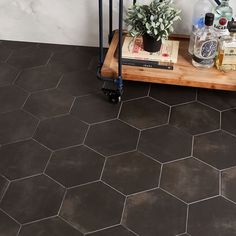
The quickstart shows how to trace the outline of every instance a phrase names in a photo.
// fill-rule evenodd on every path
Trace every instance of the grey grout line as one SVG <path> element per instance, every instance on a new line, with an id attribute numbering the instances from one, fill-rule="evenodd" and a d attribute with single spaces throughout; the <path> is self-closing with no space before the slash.
<path id="1" fill-rule="evenodd" d="M 149 83 L 149 86 L 147 94 L 148 97 L 152 97 L 150 96 L 151 92 L 151 83 Z"/>
<path id="2" fill-rule="evenodd" d="M 118 156 L 130 153 L 137 151 L 136 149 L 134 149 L 127 151 L 123 152 L 110 155 L 105 156 L 108 158 L 111 158 L 115 156 L 116 156 L 120 155 Z"/>
<path id="3" fill-rule="evenodd" d="M 234 134 L 226 130 L 223 129 L 221 130 L 228 134 L 234 137 L 236 137 L 236 134 Z"/>
<path id="4" fill-rule="evenodd" d="M 180 198 L 173 194 L 161 187 L 158 188 L 163 191 L 176 199 L 180 201 L 186 205 L 190 204 L 187 202 L 186 202 Z"/>
<path id="5" fill-rule="evenodd" d="M 98 125 L 101 124 L 106 123 L 117 120 L 117 118 L 111 118 L 113 119 L 109 119 L 104 121 L 95 122 L 90 124 L 92 126 Z"/>
<path id="6" fill-rule="evenodd" d="M 16 235 L 17 236 L 19 236 L 20 232 L 22 228 L 22 226 L 21 224 Z"/>
<path id="7" fill-rule="evenodd" d="M 146 96 L 137 97 L 125 100 L 126 101 L 121 101 L 124 103 L 125 103 L 138 100 L 146 98 L 148 98 L 148 95 L 144 95 Z"/>
<path id="8" fill-rule="evenodd" d="M 41 173 L 34 174 L 29 176 L 22 177 L 11 180 L 11 184 L 12 183 L 19 181 L 28 180 L 26 179 L 37 177 L 43 175 L 42 171 Z"/>
<path id="9" fill-rule="evenodd" d="M 90 231 L 84 234 L 85 236 L 95 233 L 100 232 L 105 230 L 114 228 L 115 227 L 120 226 L 120 224 L 117 224 L 110 226 L 96 230 L 92 231 Z"/>
<path id="10" fill-rule="evenodd" d="M 5 143 L 1 144 L 1 147 L 7 146 L 8 145 L 15 144 L 20 142 L 27 141 L 31 139 L 31 137 L 29 137 L 27 138 L 19 139 L 12 142 Z"/>
<path id="11" fill-rule="evenodd" d="M 156 159 L 155 159 L 151 156 L 139 150 L 137 150 L 138 152 L 142 154 L 148 158 L 161 165 L 163 164 L 163 163 L 159 161 Z"/>
<path id="12" fill-rule="evenodd" d="M 127 194 L 127 198 L 135 196 L 141 194 L 152 191 L 159 189 L 159 187 L 155 187 L 150 189 L 140 191 L 138 192 L 133 193 L 129 194 Z"/>
<path id="13" fill-rule="evenodd" d="M 24 88 L 22 88 L 16 84 L 16 82 L 21 74 L 23 70 L 19 70 L 17 74 L 12 83 L 12 85 L 13 85 L 17 86 L 26 91 Z M 18 69 L 17 68 L 17 70 L 18 70 Z M 28 91 L 27 90 L 27 92 L 28 92 Z"/>
<path id="14" fill-rule="evenodd" d="M 223 196 L 222 195 L 222 173 L 220 170 L 219 175 L 219 195 Z"/>
<path id="15" fill-rule="evenodd" d="M 83 233 L 70 222 L 66 220 L 63 216 L 59 215 L 58 214 L 58 218 L 59 218 L 66 223 L 76 230 L 84 235 L 86 234 Z M 68 236 L 69 236 L 69 235 L 68 234 Z"/>
<path id="16" fill-rule="evenodd" d="M 34 118 L 39 122 L 40 122 L 40 119 L 39 118 L 28 111 L 22 108 L 19 110 L 21 110 L 29 115 Z"/>
<path id="17" fill-rule="evenodd" d="M 195 136 L 192 136 L 192 141 L 191 152 L 191 156 L 195 155 L 194 154 L 194 146 L 195 140 Z"/>
<path id="18" fill-rule="evenodd" d="M 186 234 L 188 232 L 188 228 L 189 216 L 189 203 L 187 206 L 186 219 L 185 232 Z"/>
<path id="19" fill-rule="evenodd" d="M 222 117 L 223 113 L 221 111 L 220 113 L 220 129 L 222 129 Z"/>
<path id="20" fill-rule="evenodd" d="M 82 145 L 87 148 L 96 153 L 105 159 L 108 157 L 106 156 L 94 149 L 89 146 L 88 146 L 85 144 Z"/>
<path id="21" fill-rule="evenodd" d="M 221 111 L 222 113 L 225 112 L 229 111 L 234 110 L 236 109 L 236 106 L 233 106 L 233 107 L 222 110 Z"/>
<path id="22" fill-rule="evenodd" d="M 64 73 L 61 73 L 61 75 L 55 87 L 55 89 L 59 89 L 57 90 L 64 91 L 60 89 L 59 86 L 64 77 Z M 71 96 L 73 96 L 72 94 Z M 59 71 L 59 73 L 60 73 L 60 72 Z"/>
<path id="23" fill-rule="evenodd" d="M 117 119 L 119 119 L 121 111 L 123 107 L 124 102 L 122 101 L 120 104 L 119 110 L 117 115 Z"/>
<path id="24" fill-rule="evenodd" d="M 124 224 L 121 225 L 127 230 L 132 233 L 136 236 L 140 236 L 138 234 L 129 228 Z"/>
<path id="25" fill-rule="evenodd" d="M 141 131 L 141 129 L 137 127 L 136 127 L 133 125 L 119 118 L 117 120 L 135 129 L 139 131 Z"/>
<path id="26" fill-rule="evenodd" d="M 122 224 L 124 217 L 126 206 L 127 200 L 127 196 L 126 196 L 124 201 L 122 213 L 121 215 L 120 224 Z"/>
<path id="27" fill-rule="evenodd" d="M 100 180 L 98 179 L 93 181 L 92 181 L 77 185 L 72 186 L 67 188 L 67 190 L 71 190 L 76 188 L 85 186 L 96 183 L 100 182 Z"/>
<path id="28" fill-rule="evenodd" d="M 141 136 L 141 131 L 139 131 L 138 140 L 137 138 L 136 148 L 134 149 L 138 150 L 138 148 Z"/>
<path id="29" fill-rule="evenodd" d="M 70 115 L 71 114 L 73 107 L 77 98 L 75 97 L 73 97 L 73 100 L 71 106 L 69 110 Z"/>
<path id="30" fill-rule="evenodd" d="M 4 180 L 5 178 L 7 182 L 7 185 L 2 194 L 1 198 L 0 199 L 0 204 L 3 199 L 10 185 L 11 181 L 6 178 L 4 177 L 6 176 L 3 176 Z"/>
<path id="31" fill-rule="evenodd" d="M 64 203 L 64 201 L 66 197 L 67 193 L 67 189 L 66 189 L 63 196 L 60 207 L 59 207 L 57 215 L 60 215 L 61 210 Z"/>
<path id="32" fill-rule="evenodd" d="M 194 155 L 192 158 L 210 167 L 219 172 L 220 170 L 217 168 L 204 161 L 200 159 L 195 157 Z"/>
<path id="33" fill-rule="evenodd" d="M 189 206 L 191 206 L 191 205 L 203 202 L 209 200 L 220 197 L 219 193 L 218 195 L 213 196 L 206 198 L 202 199 L 189 203 Z"/>
<path id="34" fill-rule="evenodd" d="M 55 152 L 51 152 L 47 162 L 43 171 L 43 173 L 46 173 L 47 168 L 51 160 L 54 153 Z"/>
<path id="35" fill-rule="evenodd" d="M 2 62 L 7 63 L 8 63 L 8 61 L 11 57 L 13 55 L 14 51 L 13 49 L 10 49 L 10 52 L 7 58 Z"/>
<path id="36" fill-rule="evenodd" d="M 163 169 L 163 164 L 161 164 L 159 176 L 158 183 L 158 188 L 160 188 L 161 184 L 162 173 Z"/>
<path id="37" fill-rule="evenodd" d="M 229 167 L 219 170 L 222 172 L 224 172 L 235 168 L 236 171 L 236 165 L 234 166 Z"/>
<path id="38" fill-rule="evenodd" d="M 55 151 L 46 146 L 42 143 L 38 141 L 38 140 L 34 138 L 34 136 L 36 133 L 35 131 L 35 133 L 31 139 L 36 142 L 40 145 L 44 147 L 46 149 L 51 152 L 53 152 Z"/>
<path id="39" fill-rule="evenodd" d="M 195 101 L 198 101 L 199 93 L 199 89 L 197 87 L 195 94 L 196 92 L 195 97 Z"/>
<path id="40" fill-rule="evenodd" d="M 170 107 L 169 110 L 168 119 L 167 123 L 170 124 L 171 115 L 172 109 L 172 107 Z"/>
<path id="41" fill-rule="evenodd" d="M 171 105 L 168 104 L 164 102 L 153 97 L 150 96 L 148 97 L 154 101 L 161 103 L 161 104 L 166 106 L 170 108 L 171 108 Z"/>
<path id="42" fill-rule="evenodd" d="M 1 211 L 5 214 L 15 222 L 20 226 L 22 225 L 20 222 L 7 213 L 4 209 L 0 208 L 0 212 Z"/>
<path id="43" fill-rule="evenodd" d="M 214 133 L 218 131 L 222 131 L 221 130 L 219 127 L 218 129 L 212 130 L 205 132 L 203 132 L 198 134 L 192 135 L 195 137 L 196 137 L 208 134 Z"/>
<path id="44" fill-rule="evenodd" d="M 26 226 L 32 224 L 46 220 L 55 218 L 58 216 L 56 215 L 52 215 L 54 216 L 50 216 L 42 218 L 32 221 L 25 223 L 22 224 L 22 226 Z"/>
<path id="45" fill-rule="evenodd" d="M 144 128 L 146 129 L 141 129 L 141 131 L 146 131 L 157 128 L 164 126 L 166 126 L 170 124 L 166 122 L 166 123 L 158 125 L 152 127 Z"/>
<path id="46" fill-rule="evenodd" d="M 85 143 L 86 140 L 91 127 L 91 125 L 88 125 L 84 138 L 82 144 L 86 144 Z"/>
<path id="47" fill-rule="evenodd" d="M 51 60 L 54 55 L 54 52 L 51 52 L 51 53 L 48 60 L 47 61 L 45 65 L 46 67 L 50 62 Z"/>
<path id="48" fill-rule="evenodd" d="M 222 112 L 221 111 L 205 103 L 198 100 L 198 103 L 209 108 L 218 112 Z"/>
<path id="49" fill-rule="evenodd" d="M 163 165 L 166 165 L 181 161 L 187 160 L 188 159 L 193 158 L 191 155 L 189 156 L 180 158 L 169 161 L 163 163 Z"/>
<path id="50" fill-rule="evenodd" d="M 66 186 L 65 186 L 61 183 L 53 178 L 49 175 L 45 173 L 41 174 L 43 175 L 50 179 L 54 182 L 59 185 L 64 189 L 66 190 Z"/>
<path id="51" fill-rule="evenodd" d="M 105 158 L 101 172 L 99 180 L 102 180 L 103 174 L 105 169 L 106 163 L 108 159 L 109 158 Z"/>
<path id="52" fill-rule="evenodd" d="M 191 104 L 197 103 L 199 102 L 195 100 L 191 100 L 193 101 L 190 101 L 178 104 L 172 105 L 171 104 L 171 108 L 173 108 L 186 105 Z"/>
<path id="53" fill-rule="evenodd" d="M 107 186 L 108 187 L 109 187 L 124 197 L 128 196 L 126 195 L 120 191 L 109 184 L 103 180 L 100 180 L 100 182 Z"/>
<path id="54" fill-rule="evenodd" d="M 236 205 L 236 202 L 235 202 L 224 195 L 221 196 L 221 197 L 235 205 Z"/>

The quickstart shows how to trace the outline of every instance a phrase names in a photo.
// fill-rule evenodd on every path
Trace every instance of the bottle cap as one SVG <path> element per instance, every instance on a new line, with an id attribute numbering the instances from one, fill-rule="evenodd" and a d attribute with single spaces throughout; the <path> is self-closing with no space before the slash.
<path id="1" fill-rule="evenodd" d="M 236 21 L 229 21 L 227 26 L 230 33 L 231 32 L 236 32 Z"/>
<path id="2" fill-rule="evenodd" d="M 214 22 L 214 14 L 212 13 L 206 13 L 205 18 L 205 25 L 208 26 L 212 26 Z"/>

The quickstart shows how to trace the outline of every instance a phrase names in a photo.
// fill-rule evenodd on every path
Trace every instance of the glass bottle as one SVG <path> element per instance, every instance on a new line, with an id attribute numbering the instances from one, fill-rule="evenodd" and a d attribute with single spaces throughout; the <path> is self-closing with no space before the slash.
<path id="1" fill-rule="evenodd" d="M 206 13 L 211 12 L 213 7 L 209 0 L 198 0 L 194 6 L 193 16 L 192 21 L 192 29 L 190 37 L 189 49 L 188 50 L 190 54 L 193 54 L 193 48 L 195 39 L 195 35 L 197 30 L 203 28 L 205 24 L 205 17 Z"/>
<path id="2" fill-rule="evenodd" d="M 236 22 L 234 21 L 230 21 L 228 24 L 228 29 L 230 33 L 230 35 L 229 36 L 225 36 L 220 39 L 219 46 L 218 54 L 216 62 L 216 65 L 218 69 L 223 71 L 236 70 Z"/>
<path id="3" fill-rule="evenodd" d="M 195 67 L 202 68 L 210 68 L 214 66 L 214 59 L 217 51 L 218 41 L 218 37 L 215 31 L 213 26 L 214 20 L 214 14 L 212 13 L 207 13 L 205 17 L 205 26 L 201 29 L 196 32 L 193 55 L 192 56 L 192 63 Z"/>
<path id="4" fill-rule="evenodd" d="M 226 35 L 229 35 L 229 32 L 227 28 L 228 21 L 231 21 L 232 19 L 233 14 L 233 10 L 229 5 L 229 0 L 222 0 L 220 5 L 216 7 L 214 12 L 215 16 L 215 20 L 214 25 L 215 29 L 218 34 L 219 37 Z"/>

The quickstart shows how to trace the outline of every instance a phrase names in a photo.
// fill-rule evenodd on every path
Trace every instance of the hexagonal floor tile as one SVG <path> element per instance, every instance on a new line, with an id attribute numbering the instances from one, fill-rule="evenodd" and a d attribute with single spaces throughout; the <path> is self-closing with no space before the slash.
<path id="1" fill-rule="evenodd" d="M 101 154 L 109 156 L 109 155 L 113 155 L 134 150 L 136 149 L 137 142 L 139 134 L 139 131 L 126 124 L 122 122 L 117 120 L 113 120 L 113 121 L 106 122 L 98 124 L 91 126 L 86 139 L 85 144 L 101 153 Z"/>
<path id="2" fill-rule="evenodd" d="M 222 195 L 226 196 L 229 200 L 230 199 L 236 203 L 236 167 L 229 169 L 222 172 Z"/>
<path id="3" fill-rule="evenodd" d="M 138 150 L 150 156 L 163 163 L 181 158 L 190 156 L 191 154 L 192 141 L 192 137 L 188 134 L 174 127 L 169 125 L 159 127 L 152 129 L 142 131 L 139 143 Z"/>
<path id="4" fill-rule="evenodd" d="M 161 185 L 162 188 L 167 191 L 188 203 L 200 200 L 206 198 L 218 195 L 219 193 L 219 172 L 212 168 L 192 158 L 182 160 L 171 163 L 164 165 L 162 170 Z"/>
<path id="5" fill-rule="evenodd" d="M 158 186 L 160 171 L 161 168 L 159 164 L 146 156 L 140 153 L 136 152 L 127 153 L 108 158 L 105 167 L 102 178 L 107 183 L 120 191 L 125 194 L 130 194 L 153 188 Z"/>
<path id="6" fill-rule="evenodd" d="M 151 87 L 150 96 L 165 103 L 169 105 L 175 105 L 188 102 L 194 101 L 196 98 L 196 89 L 194 88 L 179 86 L 168 85 L 160 84 L 152 84 Z"/>
<path id="7" fill-rule="evenodd" d="M 236 121 L 235 123 L 236 117 L 236 109 L 232 109 L 234 110 L 230 110 L 222 113 L 222 129 L 223 129 L 235 135 L 236 135 Z"/>
<path id="8" fill-rule="evenodd" d="M 193 156 L 219 169 L 224 169 L 229 167 L 236 166 L 236 138 L 228 134 L 223 131 L 218 131 L 206 134 L 205 134 L 195 137 L 194 141 Z"/>
<path id="9" fill-rule="evenodd" d="M 15 80 L 17 75 L 20 72 L 17 69 L 5 63 L 1 63 L 0 61 L 0 86 L 6 86 L 12 84 L 14 80 Z"/>
<path id="10" fill-rule="evenodd" d="M 124 215 L 122 222 L 126 226 L 139 235 L 143 235 L 154 236 L 159 235 L 172 236 L 181 233 L 185 231 L 186 218 L 187 212 L 187 206 L 182 202 L 161 190 L 157 189 L 132 196 L 127 199 Z"/>
<path id="11" fill-rule="evenodd" d="M 49 59 L 51 55 L 51 53 L 46 50 L 38 48 L 38 47 L 33 46 L 31 47 L 21 48 L 14 51 L 13 53 L 7 61 L 7 63 L 17 68 L 22 69 L 39 66 L 41 65 L 45 65 Z"/>
<path id="12" fill-rule="evenodd" d="M 126 229 L 122 226 L 117 226 L 112 228 L 111 228 L 100 231 L 90 234 L 87 235 L 92 236 L 112 236 L 110 235 L 115 236 L 134 236 L 136 235 L 130 232 L 130 231 Z"/>
<path id="13" fill-rule="evenodd" d="M 59 52 L 54 53 L 53 57 L 51 58 L 49 63 L 55 68 L 55 70 L 65 73 L 78 70 L 79 69 L 88 69 L 89 67 L 90 62 L 92 59 L 92 55 L 87 50 L 80 47 L 80 48 L 75 47 L 65 51 Z M 97 52 L 95 55 L 99 54 L 98 53 L 98 50 Z M 94 82 L 96 79 L 97 78 L 94 78 Z"/>
<path id="14" fill-rule="evenodd" d="M 41 235 L 48 236 L 66 236 L 64 235 L 73 236 L 82 236 L 82 235 L 79 231 L 75 229 L 71 226 L 65 222 L 61 219 L 57 217 L 49 219 L 48 219 L 36 222 L 31 224 L 25 225 L 24 225 L 20 231 L 19 236 L 33 236 L 31 235 L 38 236 L 43 236 Z"/>
<path id="15" fill-rule="evenodd" d="M 30 138 L 34 133 L 38 123 L 38 120 L 33 117 L 25 112 L 21 110 L 17 110 L 17 111 L 10 112 L 2 114 L 0 114 L 0 144 L 8 143 L 16 141 L 22 139 Z"/>
<path id="16" fill-rule="evenodd" d="M 208 236 L 212 235 L 217 236 L 230 236 L 235 235 L 236 231 L 235 225 L 236 205 L 232 203 L 221 197 L 217 197 L 209 200 L 204 201 L 191 205 L 189 209 L 188 232 L 193 236 Z"/>
<path id="17" fill-rule="evenodd" d="M 100 93 L 98 94 L 92 94 L 90 95 L 77 98 L 73 106 L 72 111 L 71 113 L 79 118 L 84 121 L 91 124 L 92 123 L 104 121 L 111 119 L 117 118 L 120 107 L 120 103 L 118 104 L 109 103 L 106 96 L 103 95 L 105 94 Z"/>
<path id="18" fill-rule="evenodd" d="M 27 92 L 26 92 L 19 88 L 15 86 L 7 86 L 5 87 L 0 87 L 0 113 L 2 112 L 6 112 L 18 109 L 23 105 L 26 100 L 28 96 Z"/>
<path id="19" fill-rule="evenodd" d="M 47 174 L 62 184 L 67 187 L 70 187 L 86 183 L 93 181 L 98 180 L 100 177 L 104 162 L 105 161 L 103 157 L 91 150 L 83 146 L 78 146 L 80 147 L 76 147 L 56 152 L 53 155 L 46 170 Z"/>
<path id="20" fill-rule="evenodd" d="M 20 226 L 18 223 L 17 223 L 12 219 L 0 210 L 0 223 L 1 221 L 0 228 L 0 235 L 5 236 L 16 236 L 19 230 Z"/>
<path id="21" fill-rule="evenodd" d="M 105 228 L 114 225 L 119 224 L 121 219 L 122 211 L 123 211 L 124 197 L 117 192 L 100 182 L 90 184 L 75 188 L 69 189 L 67 193 L 61 209 L 60 215 L 69 222 L 76 227 L 83 233 L 85 233 Z"/>
<path id="22" fill-rule="evenodd" d="M 0 172 L 6 176 L 7 178 L 11 180 L 37 174 L 43 171 L 46 166 L 48 160 L 50 156 L 51 152 L 36 142 L 32 140 L 27 140 L 29 141 L 24 141 L 16 143 L 3 146 L 0 149 L 1 162 L 0 163 Z"/>
<path id="23" fill-rule="evenodd" d="M 96 78 L 94 71 L 84 70 L 86 69 L 81 69 L 77 71 L 64 74 L 64 75 L 59 85 L 59 89 L 60 89 L 74 96 L 79 96 L 86 95 L 97 92 L 101 88 L 102 82 Z"/>
<path id="24" fill-rule="evenodd" d="M 81 144 L 83 142 L 88 126 L 82 122 L 76 117 L 69 115 L 65 115 L 67 116 L 64 116 L 53 118 L 48 119 L 41 122 L 38 128 L 34 137 L 38 141 L 51 149 L 58 149 L 67 147 Z"/>
<path id="25" fill-rule="evenodd" d="M 37 46 L 37 43 L 27 42 L 14 41 L 2 40 L 2 44 L 1 44 L 3 48 L 5 48 L 9 49 L 14 50 L 22 48 L 30 47 L 35 46 Z"/>
<path id="26" fill-rule="evenodd" d="M 147 97 L 148 98 L 141 98 L 139 99 L 126 102 L 123 103 L 119 118 L 124 121 L 140 129 L 143 129 L 152 127 L 164 124 L 168 122 L 169 112 L 169 107 L 162 104 L 152 99 Z"/>
<path id="27" fill-rule="evenodd" d="M 214 108 L 219 110 L 223 110 L 231 108 L 236 107 L 236 92 L 232 91 L 226 91 L 214 90 L 202 89 L 198 91 L 198 100 Z"/>
<path id="28" fill-rule="evenodd" d="M 2 198 L 8 185 L 8 181 L 1 175 L 0 176 L 0 202 Z"/>
<path id="29" fill-rule="evenodd" d="M 193 103 L 182 105 L 177 106 L 172 108 L 170 120 L 170 123 L 178 128 L 180 128 L 188 132 L 193 135 L 215 130 L 219 129 L 220 125 L 220 113 L 208 107 L 196 102 L 193 102 Z"/>
<path id="30" fill-rule="evenodd" d="M 42 66 L 40 67 L 39 67 L 23 70 L 20 74 L 16 81 L 16 84 L 21 87 L 30 92 L 35 92 L 40 90 L 53 88 L 56 87 L 59 81 L 62 74 L 58 72 L 53 70 L 50 66 Z"/>
<path id="31" fill-rule="evenodd" d="M 12 50 L 8 48 L 4 47 L 1 43 L 0 48 L 0 61 L 6 61 L 12 52 Z"/>
<path id="32" fill-rule="evenodd" d="M 12 182 L 9 187 L 0 204 L 1 208 L 15 219 L 21 223 L 25 223 L 33 221 L 52 216 L 57 214 L 63 198 L 65 191 L 65 189 L 47 177 L 43 175 L 38 176 Z"/>
<path id="33" fill-rule="evenodd" d="M 24 109 L 28 111 L 32 114 L 36 116 L 40 119 L 43 119 L 59 115 L 68 113 L 69 112 L 71 107 L 74 100 L 74 97 L 71 96 L 59 90 L 55 89 L 51 90 L 48 90 L 35 93 L 31 95 L 30 96 L 24 106 Z"/>

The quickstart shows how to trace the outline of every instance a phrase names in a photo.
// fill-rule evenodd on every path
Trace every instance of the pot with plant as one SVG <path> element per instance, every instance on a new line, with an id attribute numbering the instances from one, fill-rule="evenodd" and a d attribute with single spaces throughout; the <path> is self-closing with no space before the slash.
<path id="1" fill-rule="evenodd" d="M 168 39 L 169 34 L 173 32 L 174 30 L 173 26 L 174 22 L 180 19 L 180 10 L 175 8 L 173 5 L 173 0 L 154 0 L 148 5 L 140 5 L 137 3 L 129 8 L 127 14 L 127 18 L 126 16 L 125 23 L 127 24 L 129 33 L 134 37 L 141 36 L 143 37 L 143 46 L 145 51 L 152 52 L 156 52 L 160 51 L 161 46 L 164 40 Z"/>

